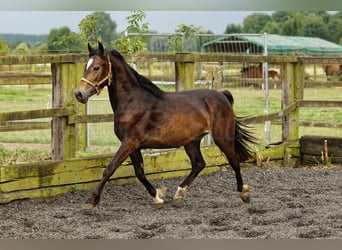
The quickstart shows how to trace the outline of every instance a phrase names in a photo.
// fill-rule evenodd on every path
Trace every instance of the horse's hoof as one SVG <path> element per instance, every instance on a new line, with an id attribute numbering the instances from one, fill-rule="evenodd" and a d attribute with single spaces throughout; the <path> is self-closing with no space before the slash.
<path id="1" fill-rule="evenodd" d="M 156 209 L 160 209 L 163 208 L 164 204 L 164 200 L 159 198 L 153 198 L 153 204 Z"/>
<path id="2" fill-rule="evenodd" d="M 89 210 L 94 208 L 96 206 L 94 204 L 88 203 L 83 203 L 82 205 L 82 209 L 84 209 Z"/>
<path id="3" fill-rule="evenodd" d="M 164 202 L 160 203 L 154 203 L 154 207 L 157 209 L 160 209 L 164 207 Z"/>
<path id="4" fill-rule="evenodd" d="M 173 206 L 176 206 L 183 203 L 184 199 L 182 198 L 173 198 L 172 203 Z"/>
<path id="5" fill-rule="evenodd" d="M 174 196 L 172 201 L 172 205 L 175 205 L 173 206 L 183 203 L 187 189 L 187 187 L 181 188 L 182 187 L 178 187 L 176 194 Z"/>
<path id="6" fill-rule="evenodd" d="M 250 202 L 250 189 L 249 185 L 245 185 L 247 184 L 243 185 L 242 191 L 240 192 L 240 196 L 243 202 L 248 203 Z"/>
<path id="7" fill-rule="evenodd" d="M 158 189 L 156 189 L 156 197 L 153 198 L 153 203 L 155 207 L 155 208 L 159 209 L 163 207 L 164 205 L 164 200 L 162 199 L 165 195 L 166 191 L 166 187 L 162 186 L 164 187 L 162 187 Z"/>

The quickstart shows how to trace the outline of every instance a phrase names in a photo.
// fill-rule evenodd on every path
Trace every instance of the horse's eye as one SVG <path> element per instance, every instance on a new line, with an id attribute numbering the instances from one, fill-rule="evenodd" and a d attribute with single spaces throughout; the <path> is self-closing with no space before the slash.
<path id="1" fill-rule="evenodd" d="M 97 71 L 101 68 L 99 66 L 95 66 L 94 69 L 94 71 Z"/>

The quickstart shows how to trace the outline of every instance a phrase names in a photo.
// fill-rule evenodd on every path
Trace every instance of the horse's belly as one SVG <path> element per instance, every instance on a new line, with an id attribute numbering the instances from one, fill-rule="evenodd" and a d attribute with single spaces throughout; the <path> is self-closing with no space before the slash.
<path id="1" fill-rule="evenodd" d="M 178 127 L 180 128 L 175 128 L 163 131 L 157 130 L 151 133 L 146 133 L 144 136 L 143 147 L 158 148 L 173 148 L 180 147 L 189 143 L 200 137 L 204 134 L 206 134 L 209 132 L 207 128 L 191 127 Z"/>

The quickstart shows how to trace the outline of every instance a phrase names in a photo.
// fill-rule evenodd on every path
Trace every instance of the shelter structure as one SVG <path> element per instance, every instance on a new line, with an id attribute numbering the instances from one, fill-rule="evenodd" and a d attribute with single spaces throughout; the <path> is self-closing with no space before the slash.
<path id="1" fill-rule="evenodd" d="M 273 34 L 261 35 L 239 34 L 233 34 L 217 38 L 202 45 L 202 52 L 210 53 L 210 52 L 242 54 L 264 54 L 265 41 L 267 41 L 267 55 L 287 55 L 291 54 L 315 56 L 338 56 L 342 55 L 342 46 L 316 37 L 291 36 L 277 35 Z"/>

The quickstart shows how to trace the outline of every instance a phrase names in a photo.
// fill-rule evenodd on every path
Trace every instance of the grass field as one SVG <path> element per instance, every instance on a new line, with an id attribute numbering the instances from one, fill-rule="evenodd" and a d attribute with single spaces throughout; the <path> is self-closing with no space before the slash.
<path id="1" fill-rule="evenodd" d="M 0 163 L 6 163 L 19 160 L 28 161 L 33 158 L 44 159 L 49 159 L 49 155 L 51 150 L 51 130 L 34 130 L 32 131 L 4 132 L 0 132 Z M 51 87 L 40 88 L 34 87 L 29 90 L 25 87 L 6 88 L 0 87 L 0 112 L 18 111 L 49 108 L 51 107 Z M 237 116 L 247 116 L 260 115 L 264 114 L 265 106 L 265 94 L 263 90 L 248 87 L 240 88 L 229 88 L 233 95 L 235 100 L 234 109 Z M 89 155 L 107 153 L 113 152 L 120 143 L 115 137 L 113 130 L 113 123 L 109 123 L 102 123 L 90 124 L 90 147 L 88 152 L 80 152 L 80 155 Z M 300 108 L 300 121 L 306 121 L 337 122 L 341 123 L 342 119 L 342 108 L 324 107 L 320 108 Z M 341 100 L 341 89 L 329 87 L 317 87 L 305 89 L 304 96 L 304 100 Z M 300 135 L 315 135 L 338 136 L 342 137 L 342 129 L 308 127 L 300 127 Z M 90 109 L 92 114 L 103 114 L 112 112 L 110 106 L 109 101 L 94 101 L 100 98 L 107 98 L 107 91 L 104 91 L 99 97 L 92 98 Z M 270 89 L 270 112 L 279 112 L 281 109 L 281 89 Z M 263 148 L 266 144 L 264 128 L 264 124 L 252 124 L 253 130 L 255 134 L 259 139 L 259 149 Z M 271 124 L 271 142 L 277 142 L 281 140 L 281 126 Z M 160 85 L 160 87 L 166 91 L 174 91 L 174 85 Z M 43 121 L 49 121 L 48 118 Z"/>

